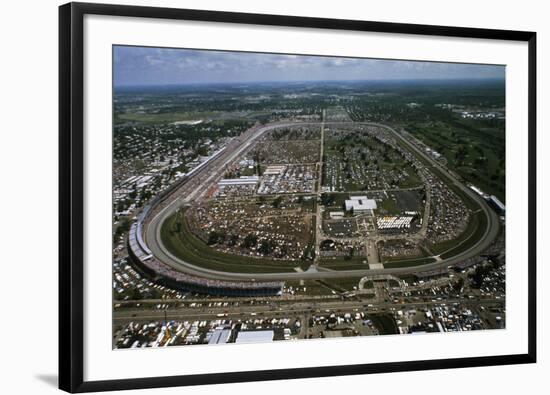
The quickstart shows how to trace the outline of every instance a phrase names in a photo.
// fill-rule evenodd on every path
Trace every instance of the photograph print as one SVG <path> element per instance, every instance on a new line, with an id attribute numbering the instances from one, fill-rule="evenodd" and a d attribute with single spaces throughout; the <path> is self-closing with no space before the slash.
<path id="1" fill-rule="evenodd" d="M 449 332 L 506 329 L 505 178 L 505 65 L 496 65 L 207 50 L 114 45 L 113 50 L 113 102 L 112 193 L 113 243 L 112 346 L 116 349 L 271 342 L 365 336 L 403 335 L 452 336 Z"/>

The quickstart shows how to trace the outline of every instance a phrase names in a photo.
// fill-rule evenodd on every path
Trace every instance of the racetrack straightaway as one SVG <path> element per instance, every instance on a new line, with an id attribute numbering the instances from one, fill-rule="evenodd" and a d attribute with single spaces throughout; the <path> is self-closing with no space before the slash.
<path id="1" fill-rule="evenodd" d="M 323 126 L 334 125 L 351 125 L 356 124 L 376 126 L 384 128 L 393 133 L 396 138 L 426 164 L 438 169 L 440 174 L 446 183 L 451 183 L 471 199 L 478 204 L 487 218 L 487 227 L 483 236 L 469 249 L 449 258 L 426 264 L 411 267 L 376 269 L 368 269 L 333 271 L 314 271 L 271 273 L 231 273 L 203 268 L 184 261 L 170 253 L 162 242 L 160 234 L 162 223 L 178 209 L 189 202 L 189 196 L 196 196 L 196 191 L 206 189 L 202 181 L 215 179 L 214 175 L 222 171 L 225 164 L 234 159 L 253 146 L 253 142 L 258 140 L 265 132 L 276 128 L 300 125 L 310 125 L 321 126 L 322 122 L 296 122 L 271 124 L 256 129 L 248 139 L 236 139 L 240 144 L 227 150 L 228 152 L 215 160 L 193 175 L 191 179 L 173 193 L 179 196 L 144 224 L 146 243 L 156 258 L 160 261 L 179 271 L 206 278 L 218 280 L 249 281 L 265 281 L 308 280 L 334 278 L 341 278 L 382 274 L 405 274 L 414 272 L 431 271 L 442 269 L 477 255 L 489 246 L 499 233 L 499 218 L 483 199 L 469 188 L 463 184 L 438 163 L 389 126 L 375 123 L 333 122 L 325 122 Z"/>

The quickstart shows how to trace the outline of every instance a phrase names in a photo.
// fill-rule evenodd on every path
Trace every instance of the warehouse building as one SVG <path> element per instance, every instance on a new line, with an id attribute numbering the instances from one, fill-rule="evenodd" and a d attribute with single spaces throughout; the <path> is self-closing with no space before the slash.
<path id="1" fill-rule="evenodd" d="M 377 205 L 375 199 L 369 199 L 365 196 L 351 196 L 349 200 L 345 200 L 345 207 L 346 211 L 352 211 L 356 214 L 368 213 L 373 214 L 373 210 L 377 209 Z"/>
<path id="2" fill-rule="evenodd" d="M 256 343 L 269 342 L 273 341 L 274 337 L 274 330 L 253 330 L 251 331 L 240 331 L 237 336 L 236 343 Z"/>
<path id="3" fill-rule="evenodd" d="M 257 176 L 240 176 L 242 177 L 231 179 L 223 179 L 218 182 L 218 187 L 222 188 L 226 186 L 237 186 L 252 185 L 256 185 L 259 181 L 259 177 Z"/>

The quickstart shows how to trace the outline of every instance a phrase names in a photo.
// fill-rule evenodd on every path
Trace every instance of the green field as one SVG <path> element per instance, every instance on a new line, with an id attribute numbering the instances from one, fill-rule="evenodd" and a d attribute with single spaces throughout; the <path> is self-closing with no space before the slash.
<path id="1" fill-rule="evenodd" d="M 163 243 L 170 252 L 177 257 L 191 264 L 208 269 L 228 272 L 261 273 L 292 272 L 301 262 L 248 257 L 232 254 L 228 254 L 214 250 L 194 235 L 189 228 L 182 211 L 173 215 L 165 220 L 161 227 L 161 238 Z M 180 224 L 180 230 L 176 232 L 176 221 Z"/>
<path id="2" fill-rule="evenodd" d="M 390 261 L 383 262 L 384 268 L 397 268 L 410 267 L 417 266 L 430 263 L 435 262 L 435 259 L 430 257 L 423 257 L 419 258 L 407 259 L 402 259 Z"/>
<path id="3" fill-rule="evenodd" d="M 388 198 L 389 199 L 384 199 L 380 202 L 377 203 L 378 210 L 377 211 L 378 215 L 384 214 L 391 215 L 397 215 L 401 214 L 402 210 L 398 207 L 396 201 L 392 199 Z"/>
<path id="4" fill-rule="evenodd" d="M 198 120 L 207 121 L 218 113 L 211 111 L 206 111 L 204 112 L 179 112 L 157 113 L 141 113 L 137 112 L 117 113 L 115 115 L 115 123 L 127 122 L 128 121 L 151 124 L 156 124 L 171 123 L 179 121 L 193 121 Z"/>
<path id="5" fill-rule="evenodd" d="M 354 287 L 358 289 L 359 281 L 361 280 L 362 276 L 354 277 L 339 278 L 319 280 L 319 282 L 334 290 L 336 292 L 343 292 L 354 291 Z"/>
<path id="6" fill-rule="evenodd" d="M 487 219 L 482 211 L 478 211 L 471 215 L 465 230 L 456 238 L 437 243 L 430 246 L 430 249 L 434 254 L 439 255 L 443 258 L 447 258 L 466 250 L 475 244 L 483 235 L 487 226 Z"/>
<path id="7" fill-rule="evenodd" d="M 366 257 L 356 256 L 347 259 L 343 257 L 323 257 L 319 259 L 320 266 L 334 270 L 353 270 L 368 269 L 368 264 L 362 263 L 368 259 Z"/>
<path id="8" fill-rule="evenodd" d="M 474 217 L 470 222 L 473 223 L 471 227 L 469 223 L 467 228 L 465 232 L 463 232 L 459 238 L 454 241 L 459 244 L 441 254 L 441 258 L 446 259 L 455 255 L 459 253 L 467 250 L 473 246 L 483 235 L 487 226 L 487 217 L 480 212 L 478 212 L 472 217 Z"/>
<path id="9" fill-rule="evenodd" d="M 318 295 L 328 296 L 329 295 L 333 295 L 331 288 L 326 286 L 315 280 L 305 280 L 301 283 L 300 281 L 285 281 L 285 286 L 288 287 L 292 286 L 295 289 L 297 289 L 297 294 Z M 305 293 L 301 290 L 305 287 L 306 289 Z"/>

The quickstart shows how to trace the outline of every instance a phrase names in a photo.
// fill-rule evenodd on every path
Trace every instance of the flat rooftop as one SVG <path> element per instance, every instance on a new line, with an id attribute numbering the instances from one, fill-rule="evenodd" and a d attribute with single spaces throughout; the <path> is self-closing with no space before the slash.
<path id="1" fill-rule="evenodd" d="M 363 211 L 376 209 L 377 207 L 376 201 L 373 199 L 369 199 L 365 196 L 356 196 L 344 201 L 346 210 Z"/>
<path id="2" fill-rule="evenodd" d="M 274 330 L 255 330 L 253 331 L 243 331 L 239 332 L 236 339 L 236 343 L 254 343 L 269 342 L 273 341 L 274 335 Z"/>

